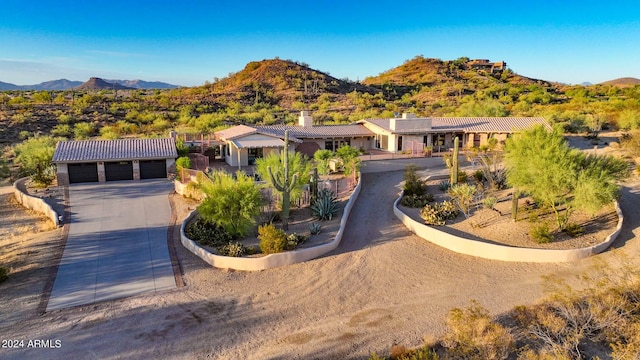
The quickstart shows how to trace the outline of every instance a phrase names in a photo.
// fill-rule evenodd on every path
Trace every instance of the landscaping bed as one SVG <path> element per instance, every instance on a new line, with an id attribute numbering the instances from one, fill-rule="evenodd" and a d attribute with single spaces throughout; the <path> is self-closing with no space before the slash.
<path id="1" fill-rule="evenodd" d="M 615 230 L 618 219 L 614 204 L 607 205 L 592 216 L 583 212 L 577 211 L 571 216 L 571 223 L 581 226 L 584 230 L 582 234 L 572 237 L 568 233 L 555 231 L 555 215 L 551 210 L 537 209 L 532 206 L 533 200 L 527 197 L 519 198 L 518 221 L 514 222 L 511 217 L 511 188 L 492 193 L 498 200 L 494 206 L 494 210 L 483 208 L 482 203 L 473 205 L 467 218 L 460 211 L 454 219 L 447 221 L 446 226 L 437 226 L 438 230 L 469 239 L 516 247 L 550 249 L 574 249 L 592 246 L 600 243 Z M 534 240 L 531 233 L 534 226 L 544 222 L 548 223 L 553 235 L 553 240 L 547 243 L 540 243 Z M 427 191 L 433 195 L 435 203 L 451 199 L 447 193 L 438 188 L 441 180 L 428 180 L 427 185 Z M 420 209 L 399 205 L 399 209 L 416 221 L 424 223 L 420 215 Z"/>

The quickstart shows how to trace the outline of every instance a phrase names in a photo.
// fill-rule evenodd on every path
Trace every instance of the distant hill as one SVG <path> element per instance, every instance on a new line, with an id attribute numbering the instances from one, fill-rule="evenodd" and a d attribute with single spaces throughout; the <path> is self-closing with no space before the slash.
<path id="1" fill-rule="evenodd" d="M 180 86 L 162 82 L 149 82 L 137 79 L 138 80 L 104 80 L 110 83 L 116 83 L 130 88 L 141 89 L 172 89 L 177 88 Z"/>
<path id="2" fill-rule="evenodd" d="M 67 90 L 81 85 L 83 83 L 80 81 L 72 81 L 65 79 L 61 79 L 59 80 L 54 80 L 45 82 L 32 86 L 30 90 Z M 27 86 L 23 86 L 23 88 L 25 87 Z M 28 89 L 23 89 L 26 90 Z"/>
<path id="3" fill-rule="evenodd" d="M 83 85 L 83 81 L 73 81 L 65 79 L 61 79 L 57 80 L 54 80 L 43 82 L 39 84 L 29 85 L 17 85 L 9 83 L 0 82 L 0 91 L 13 90 L 23 90 L 27 91 L 32 90 L 38 91 L 45 90 L 69 90 Z M 109 83 L 113 83 L 118 84 L 130 89 L 170 89 L 177 88 L 180 86 L 161 82 L 151 82 L 140 80 L 103 80 Z M 109 89 L 113 89 L 112 85 Z"/>
<path id="4" fill-rule="evenodd" d="M 640 84 L 640 79 L 635 78 L 631 77 L 622 77 L 624 78 L 620 78 L 600 83 L 603 85 L 611 85 L 621 87 L 631 87 Z"/>
<path id="5" fill-rule="evenodd" d="M 7 90 L 20 90 L 20 86 L 14 84 L 2 82 L 0 82 L 0 91 Z"/>
<path id="6" fill-rule="evenodd" d="M 374 94 L 380 92 L 380 90 L 358 83 L 342 79 L 335 78 L 326 73 L 310 68 L 307 64 L 295 62 L 288 60 L 271 59 L 267 60 L 249 62 L 243 70 L 217 81 L 211 85 L 205 85 L 199 88 L 212 87 L 214 96 L 240 99 L 244 102 L 252 102 L 256 99 L 274 104 L 279 103 L 286 106 L 297 100 L 304 99 L 312 99 L 324 94 L 344 95 L 355 90 Z"/>
<path id="7" fill-rule="evenodd" d="M 88 81 L 74 88 L 80 90 L 106 90 L 110 89 L 119 90 L 130 90 L 134 88 L 125 86 L 115 83 L 108 82 L 100 78 L 95 77 L 91 77 Z"/>

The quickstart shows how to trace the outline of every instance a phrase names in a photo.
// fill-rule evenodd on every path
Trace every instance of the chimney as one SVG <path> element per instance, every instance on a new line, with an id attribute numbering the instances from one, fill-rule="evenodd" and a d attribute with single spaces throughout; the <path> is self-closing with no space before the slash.
<path id="1" fill-rule="evenodd" d="M 311 116 L 309 115 L 308 111 L 301 111 L 299 118 L 299 120 L 298 125 L 304 127 L 312 127 L 313 125 L 313 120 Z"/>
<path id="2" fill-rule="evenodd" d="M 411 119 L 416 118 L 416 114 L 412 113 L 402 113 L 402 119 Z"/>

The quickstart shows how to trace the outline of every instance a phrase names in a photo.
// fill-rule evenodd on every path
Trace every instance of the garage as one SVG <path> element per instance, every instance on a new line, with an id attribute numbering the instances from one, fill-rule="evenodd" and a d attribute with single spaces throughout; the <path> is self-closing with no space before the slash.
<path id="1" fill-rule="evenodd" d="M 121 161 L 117 162 L 104 162 L 105 171 L 105 175 L 106 181 L 130 180 L 134 180 L 133 173 L 133 165 L 131 161 Z"/>
<path id="2" fill-rule="evenodd" d="M 53 162 L 56 166 L 56 173 L 58 184 L 63 185 L 82 182 L 106 182 L 110 181 L 167 178 L 171 170 L 175 168 L 175 160 L 178 156 L 174 138 L 164 138 L 142 139 L 129 138 L 125 139 L 105 140 L 100 139 L 92 140 L 66 141 L 58 141 L 53 157 Z"/>
<path id="3" fill-rule="evenodd" d="M 75 164 L 68 164 L 69 183 L 98 182 L 98 176 L 97 163 L 79 163 Z"/>
<path id="4" fill-rule="evenodd" d="M 142 179 L 167 178 L 166 164 L 166 160 L 162 159 L 160 160 L 142 160 L 139 162 L 140 170 L 140 178 Z"/>

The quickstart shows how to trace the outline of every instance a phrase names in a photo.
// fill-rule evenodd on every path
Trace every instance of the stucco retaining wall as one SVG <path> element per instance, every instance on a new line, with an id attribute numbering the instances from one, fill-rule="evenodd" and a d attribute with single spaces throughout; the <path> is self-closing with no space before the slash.
<path id="1" fill-rule="evenodd" d="M 187 184 L 183 184 L 183 183 L 176 179 L 175 181 L 174 179 L 174 184 L 175 192 L 180 195 L 184 196 L 186 192 L 186 188 Z"/>
<path id="2" fill-rule="evenodd" d="M 192 211 L 183 222 L 181 228 L 181 242 L 186 248 L 214 267 L 248 271 L 253 271 L 274 268 L 306 261 L 319 257 L 337 248 L 341 241 L 350 212 L 359 195 L 361 188 L 361 180 L 359 180 L 344 209 L 340 224 L 340 228 L 334 239 L 330 242 L 322 245 L 296 250 L 273 254 L 257 258 L 237 257 L 231 257 L 216 255 L 209 252 L 199 246 L 185 235 L 184 230 L 189 221 L 195 216 L 196 210 Z"/>
<path id="3" fill-rule="evenodd" d="M 402 193 L 394 203 L 394 214 L 407 228 L 418 236 L 432 243 L 458 253 L 494 260 L 517 262 L 569 262 L 585 258 L 603 252 L 614 242 L 621 230 L 624 217 L 617 201 L 615 204 L 618 217 L 618 221 L 615 231 L 608 236 L 602 243 L 590 247 L 564 250 L 521 248 L 487 243 L 456 236 L 439 230 L 434 227 L 415 221 L 397 207 L 402 197 Z"/>
<path id="4" fill-rule="evenodd" d="M 41 213 L 48 217 L 55 225 L 55 226 L 59 226 L 60 224 L 57 213 L 53 209 L 50 205 L 40 198 L 32 196 L 27 194 L 26 187 L 26 181 L 29 180 L 29 176 L 16 180 L 13 185 L 14 191 L 14 196 L 19 203 L 28 208 Z"/>

